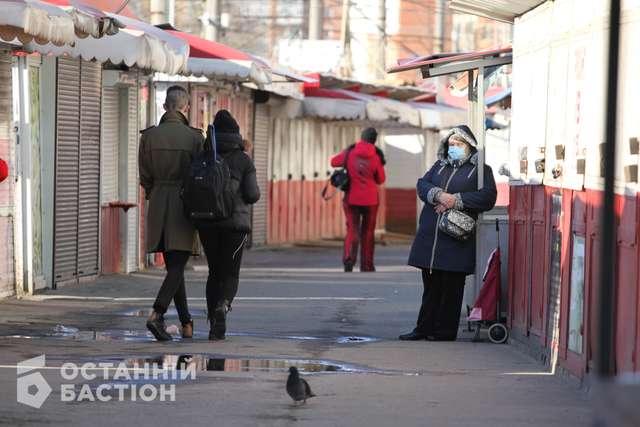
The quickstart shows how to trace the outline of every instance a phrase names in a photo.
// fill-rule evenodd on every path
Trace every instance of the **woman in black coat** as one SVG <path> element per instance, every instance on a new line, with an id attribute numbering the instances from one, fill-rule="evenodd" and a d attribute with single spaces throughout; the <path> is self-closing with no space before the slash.
<path id="1" fill-rule="evenodd" d="M 206 291 L 208 312 L 210 327 L 209 339 L 214 340 L 224 339 L 226 331 L 226 315 L 237 292 L 243 248 L 251 231 L 251 216 L 250 205 L 259 201 L 260 193 L 256 176 L 256 170 L 252 160 L 245 152 L 245 143 L 240 134 L 237 122 L 227 110 L 219 110 L 215 117 L 214 124 L 217 153 L 229 167 L 232 179 L 232 185 L 236 186 L 232 215 L 229 219 L 214 223 L 197 223 L 196 227 L 206 255 L 209 269 Z M 213 135 L 207 135 L 208 143 Z"/>
<path id="2" fill-rule="evenodd" d="M 421 214 L 419 227 L 410 253 L 409 264 L 422 270 L 422 277 L 424 288 L 421 306 L 416 326 L 413 331 L 400 336 L 400 340 L 416 340 L 453 341 L 457 339 L 466 276 L 475 272 L 476 244 L 475 236 L 464 241 L 458 240 L 438 230 L 438 224 L 444 212 L 449 209 L 456 209 L 464 212 L 477 219 L 479 213 L 493 209 L 496 201 L 497 192 L 492 170 L 489 166 L 484 165 L 484 177 L 482 190 L 478 190 L 478 180 L 477 165 L 478 160 L 477 141 L 468 126 L 461 125 L 453 128 L 441 142 L 438 152 L 438 160 L 417 184 L 417 194 L 425 204 Z"/>

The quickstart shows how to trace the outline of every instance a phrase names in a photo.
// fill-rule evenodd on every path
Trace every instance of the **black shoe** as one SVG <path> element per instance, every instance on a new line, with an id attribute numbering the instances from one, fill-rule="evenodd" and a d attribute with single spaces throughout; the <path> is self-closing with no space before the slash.
<path id="1" fill-rule="evenodd" d="M 440 342 L 451 341 L 455 341 L 457 340 L 457 336 L 445 335 L 430 335 L 426 337 L 427 342 L 428 341 L 436 341 Z"/>
<path id="2" fill-rule="evenodd" d="M 154 336 L 158 341 L 171 341 L 172 339 L 171 335 L 166 331 L 166 327 L 164 321 L 163 315 L 154 311 L 153 311 L 148 319 L 146 324 L 147 328 Z"/>
<path id="3" fill-rule="evenodd" d="M 344 265 L 344 272 L 353 272 L 353 264 L 348 262 L 345 262 Z"/>
<path id="4" fill-rule="evenodd" d="M 218 303 L 213 314 L 213 319 L 211 322 L 211 329 L 209 335 L 209 340 L 224 340 L 226 332 L 226 315 L 229 310 L 230 312 L 230 306 L 227 300 L 224 300 Z"/>
<path id="5" fill-rule="evenodd" d="M 414 330 L 410 332 L 399 336 L 399 340 L 408 341 L 417 341 L 427 339 L 427 335 L 420 333 L 415 330 Z"/>

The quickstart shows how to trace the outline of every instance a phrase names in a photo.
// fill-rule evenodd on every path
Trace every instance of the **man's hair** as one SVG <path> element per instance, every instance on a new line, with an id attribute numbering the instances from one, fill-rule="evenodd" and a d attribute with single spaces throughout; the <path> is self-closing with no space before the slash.
<path id="1" fill-rule="evenodd" d="M 165 104 L 164 105 L 167 111 L 176 111 L 184 109 L 189 103 L 189 96 L 187 92 L 184 88 L 180 86 L 175 85 L 168 88 L 166 92 Z"/>

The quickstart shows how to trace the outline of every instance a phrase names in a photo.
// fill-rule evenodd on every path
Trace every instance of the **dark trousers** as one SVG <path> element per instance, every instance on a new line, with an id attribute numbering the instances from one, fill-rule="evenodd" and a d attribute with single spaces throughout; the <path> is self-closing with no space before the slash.
<path id="1" fill-rule="evenodd" d="M 434 270 L 422 269 L 422 276 L 424 288 L 422 302 L 416 327 L 416 331 L 424 335 L 433 336 L 437 338 L 455 339 L 458 333 L 466 275 L 465 273 Z"/>
<path id="2" fill-rule="evenodd" d="M 374 234 L 375 230 L 377 216 L 378 206 L 354 206 L 344 202 L 343 204 L 346 220 L 347 234 L 344 246 L 343 264 L 355 265 L 357 260 L 358 246 L 361 245 L 361 256 L 360 271 L 374 271 L 374 256 L 375 238 Z"/>
<path id="3" fill-rule="evenodd" d="M 173 299 L 181 323 L 184 324 L 191 322 L 191 317 L 188 308 L 184 276 L 184 270 L 191 254 L 190 252 L 182 251 L 163 252 L 164 261 L 167 273 L 158 294 L 153 307 L 155 311 L 162 314 L 166 313 L 172 299 Z"/>
<path id="4" fill-rule="evenodd" d="M 222 300 L 226 300 L 231 304 L 238 290 L 240 269 L 243 251 L 247 236 L 245 233 L 207 228 L 199 228 L 198 232 L 206 255 L 209 269 L 206 291 L 208 312 L 210 316 L 214 313 L 217 304 Z"/>

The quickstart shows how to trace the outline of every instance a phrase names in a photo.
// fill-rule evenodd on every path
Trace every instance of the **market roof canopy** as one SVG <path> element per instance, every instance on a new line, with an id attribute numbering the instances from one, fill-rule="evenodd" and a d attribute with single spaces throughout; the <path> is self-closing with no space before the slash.
<path id="1" fill-rule="evenodd" d="M 335 120 L 369 120 L 375 122 L 394 122 L 402 125 L 425 128 L 441 128 L 450 127 L 464 121 L 466 114 L 464 110 L 439 104 L 399 101 L 379 96 L 355 92 L 342 89 L 329 89 L 309 87 L 305 87 L 305 97 L 303 103 L 304 111 L 306 115 Z"/>
<path id="2" fill-rule="evenodd" d="M 431 97 L 435 96 L 435 92 L 412 86 L 395 86 L 362 82 L 355 80 L 348 79 L 340 77 L 327 73 L 310 73 L 306 75 L 316 80 L 312 85 L 316 87 L 331 89 L 345 89 L 367 94 L 383 96 L 403 101 L 413 99 L 417 97 Z"/>
<path id="3" fill-rule="evenodd" d="M 227 80 L 250 81 L 260 85 L 271 83 L 270 69 L 250 55 L 226 45 L 201 38 L 191 34 L 176 30 L 168 25 L 161 25 L 157 27 L 173 36 L 181 39 L 188 43 L 190 52 L 185 73 L 197 76 L 203 76 L 211 78 L 219 78 Z"/>
<path id="4" fill-rule="evenodd" d="M 127 17 L 104 12 L 106 16 L 115 19 L 125 26 L 117 34 L 99 39 L 89 37 L 82 39 L 76 39 L 73 45 L 57 46 L 51 43 L 41 46 L 30 43 L 25 45 L 26 49 L 57 56 L 66 54 L 75 57 L 79 57 L 85 60 L 96 60 L 102 62 L 108 61 L 114 64 L 124 64 L 129 67 L 135 66 L 144 69 L 173 74 L 183 73 L 186 68 L 189 50 L 189 45 L 184 41 L 149 24 Z"/>
<path id="5" fill-rule="evenodd" d="M 481 66 L 486 67 L 490 67 L 510 64 L 512 61 L 512 46 L 500 48 L 467 53 L 459 53 L 441 54 L 403 59 L 398 59 L 398 65 L 391 68 L 388 72 L 393 73 L 415 69 L 421 69 L 422 75 L 425 78 L 451 74 L 477 69 Z"/>
<path id="6" fill-rule="evenodd" d="M 0 0 L 0 38 L 9 42 L 17 39 L 23 44 L 34 42 L 38 44 L 44 44 L 51 43 L 57 46 L 72 45 L 79 39 L 88 37 L 99 38 L 103 36 L 116 34 L 119 28 L 123 26 L 116 18 L 104 14 L 99 11 L 84 6 L 70 7 L 64 9 L 48 3 L 35 0 Z"/>
<path id="7" fill-rule="evenodd" d="M 512 23 L 516 17 L 521 15 L 545 2 L 547 0 L 450 0 L 450 7 L 453 11 L 481 16 L 500 21 Z"/>

